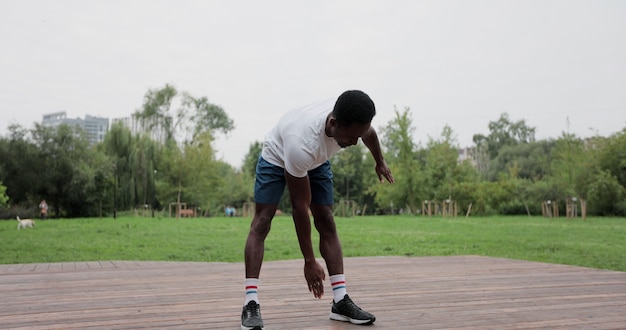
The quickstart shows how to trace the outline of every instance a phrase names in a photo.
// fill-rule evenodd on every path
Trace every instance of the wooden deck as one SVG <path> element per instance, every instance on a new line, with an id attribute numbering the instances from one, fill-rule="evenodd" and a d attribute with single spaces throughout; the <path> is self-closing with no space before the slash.
<path id="1" fill-rule="evenodd" d="M 302 273 L 301 260 L 264 262 L 259 293 L 266 329 L 499 329 L 626 329 L 626 273 L 568 266 L 474 256 L 449 257 L 370 257 L 345 259 L 348 291 L 357 304 L 377 315 L 376 324 L 364 327 L 328 320 L 331 292 L 327 282 L 327 297 L 317 301 L 307 290 Z M 110 261 L 71 263 L 0 265 L 0 329 L 239 329 L 241 308 L 243 301 L 243 263 L 199 263 Z"/>

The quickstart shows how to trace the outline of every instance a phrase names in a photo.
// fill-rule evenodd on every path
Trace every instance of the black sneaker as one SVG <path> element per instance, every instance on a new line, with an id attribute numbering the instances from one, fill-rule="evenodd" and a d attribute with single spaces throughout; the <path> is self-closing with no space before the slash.
<path id="1" fill-rule="evenodd" d="M 264 325 L 261 316 L 260 309 L 260 305 L 255 301 L 253 300 L 243 307 L 241 319 L 241 330 L 264 330 Z"/>
<path id="2" fill-rule="evenodd" d="M 344 321 L 360 325 L 368 325 L 373 323 L 376 319 L 374 315 L 363 310 L 354 303 L 347 294 L 346 294 L 342 300 L 336 303 L 333 301 L 330 316 L 330 320 Z"/>

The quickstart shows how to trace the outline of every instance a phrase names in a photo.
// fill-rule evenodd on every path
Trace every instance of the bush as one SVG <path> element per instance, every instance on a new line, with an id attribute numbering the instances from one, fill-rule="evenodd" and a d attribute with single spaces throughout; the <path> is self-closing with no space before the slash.
<path id="1" fill-rule="evenodd" d="M 18 215 L 21 218 L 34 218 L 38 216 L 37 210 L 31 208 L 27 208 L 17 205 L 19 206 L 13 206 L 0 210 L 0 219 L 10 219 L 15 220 Z"/>
<path id="2" fill-rule="evenodd" d="M 3 184 L 2 186 L 2 182 L 0 180 L 0 210 L 3 210 L 7 205 L 9 199 L 7 195 L 6 194 L 6 188 Z"/>
<path id="3" fill-rule="evenodd" d="M 616 177 L 612 176 L 608 171 L 600 171 L 595 177 L 592 183 L 590 184 L 588 193 L 589 197 L 588 203 L 589 207 L 589 213 L 595 215 L 624 215 L 624 206 L 622 206 L 625 202 L 623 201 L 626 194 L 624 187 L 620 185 Z"/>

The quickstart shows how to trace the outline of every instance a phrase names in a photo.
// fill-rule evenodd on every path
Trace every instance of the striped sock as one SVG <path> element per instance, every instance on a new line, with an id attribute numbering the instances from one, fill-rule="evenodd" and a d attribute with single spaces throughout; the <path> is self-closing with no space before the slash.
<path id="1" fill-rule="evenodd" d="M 338 274 L 330 276 L 331 285 L 332 285 L 334 301 L 338 302 L 344 298 L 344 297 L 347 293 L 345 279 L 345 275 L 343 274 Z"/>
<path id="2" fill-rule="evenodd" d="M 259 279 L 257 278 L 246 278 L 245 281 L 245 305 L 247 305 L 250 301 L 255 300 L 258 304 L 258 289 Z"/>

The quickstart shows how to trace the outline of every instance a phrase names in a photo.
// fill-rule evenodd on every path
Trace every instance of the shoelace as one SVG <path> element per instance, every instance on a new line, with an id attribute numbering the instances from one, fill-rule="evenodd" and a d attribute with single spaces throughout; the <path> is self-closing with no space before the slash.
<path id="1" fill-rule="evenodd" d="M 344 311 L 345 312 L 350 314 L 351 315 L 363 315 L 364 313 L 362 309 L 355 304 L 353 302 L 350 298 L 343 298 L 345 299 L 345 303 L 341 306 Z"/>
<path id="2" fill-rule="evenodd" d="M 247 306 L 246 304 L 246 310 L 249 318 L 250 317 L 259 317 L 260 311 L 259 305 L 257 304 L 248 304 Z"/>

